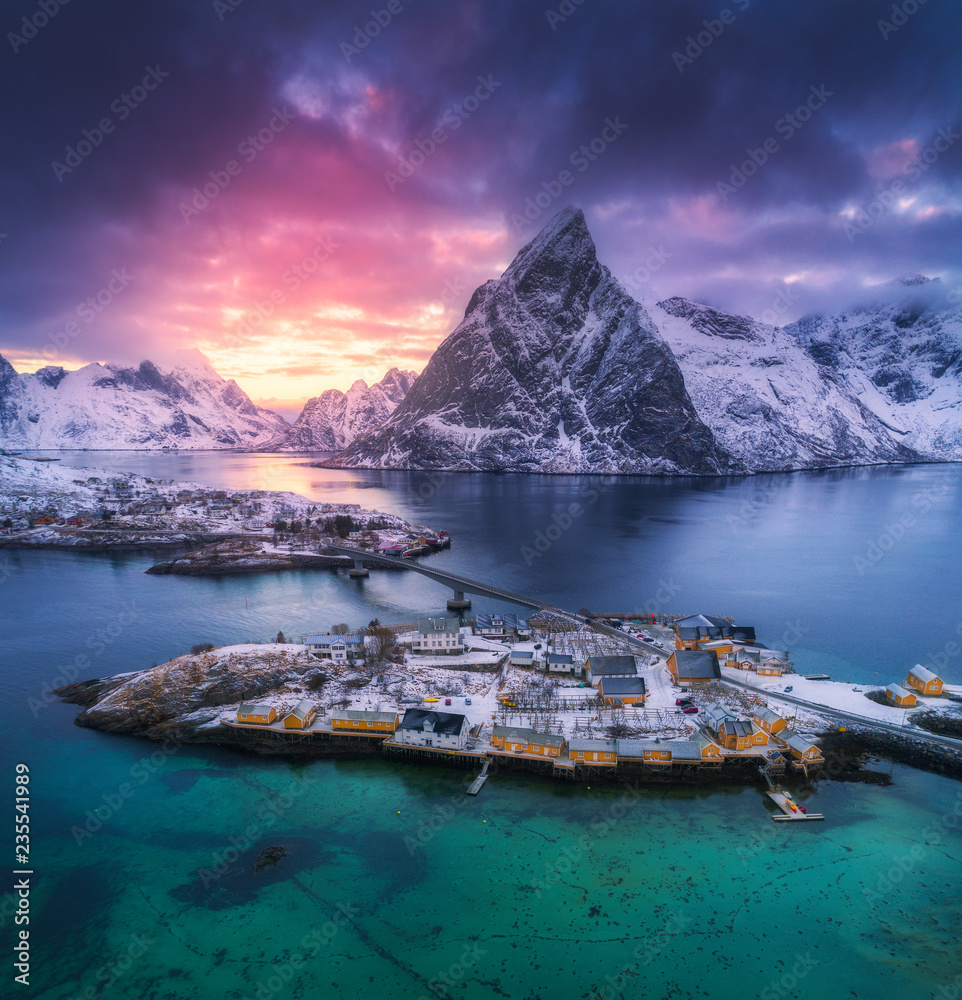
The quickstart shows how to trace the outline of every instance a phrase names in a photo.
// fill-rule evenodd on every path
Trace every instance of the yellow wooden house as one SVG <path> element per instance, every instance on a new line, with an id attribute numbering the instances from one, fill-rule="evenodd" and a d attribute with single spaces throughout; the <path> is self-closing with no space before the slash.
<path id="1" fill-rule="evenodd" d="M 569 760 L 574 763 L 596 766 L 609 766 L 613 767 L 617 765 L 617 748 L 615 739 L 572 739 L 567 742 Z"/>
<path id="2" fill-rule="evenodd" d="M 333 731 L 339 733 L 349 733 L 362 736 L 377 736 L 386 737 L 394 733 L 398 726 L 399 718 L 397 712 L 353 711 L 332 709 L 331 723 Z"/>
<path id="3" fill-rule="evenodd" d="M 547 757 L 560 757 L 564 746 L 564 738 L 558 735 L 539 733 L 531 729 L 519 727 L 495 726 L 492 731 L 491 743 L 494 747 L 507 753 L 527 753 Z"/>
<path id="4" fill-rule="evenodd" d="M 787 720 L 777 713 L 766 707 L 759 707 L 755 712 L 753 719 L 755 726 L 769 734 L 774 735 L 787 727 Z"/>
<path id="5" fill-rule="evenodd" d="M 616 746 L 617 757 L 619 762 L 640 762 L 647 765 L 660 766 L 670 765 L 672 761 L 671 742 L 658 739 L 616 739 Z"/>
<path id="6" fill-rule="evenodd" d="M 725 749 L 739 751 L 750 749 L 755 743 L 755 730 L 751 722 L 744 720 L 737 720 L 725 719 L 719 723 L 716 731 L 718 741 Z"/>
<path id="7" fill-rule="evenodd" d="M 885 691 L 886 697 L 890 703 L 896 707 L 904 708 L 913 707 L 917 704 L 917 699 L 916 694 L 897 684 L 891 684 L 886 687 Z"/>
<path id="8" fill-rule="evenodd" d="M 306 699 L 302 699 L 296 704 L 285 717 L 283 722 L 285 729 L 305 730 L 310 728 L 316 718 L 317 712 L 316 706 Z"/>
<path id="9" fill-rule="evenodd" d="M 795 766 L 800 769 L 802 765 L 812 765 L 824 763 L 824 758 L 820 749 L 813 739 L 785 729 L 773 738 L 794 760 Z"/>
<path id="10" fill-rule="evenodd" d="M 909 672 L 906 682 L 906 687 L 913 689 L 919 694 L 926 696 L 940 696 L 943 692 L 943 681 L 934 673 L 920 664 L 916 664 Z"/>
<path id="11" fill-rule="evenodd" d="M 773 660 L 759 662 L 756 667 L 756 673 L 761 676 L 781 677 L 783 670 L 783 666 L 779 661 Z"/>
<path id="12" fill-rule="evenodd" d="M 261 705 L 248 703 L 240 705 L 237 711 L 237 722 L 243 724 L 251 724 L 268 725 L 276 720 L 277 716 L 277 711 L 273 706 Z"/>

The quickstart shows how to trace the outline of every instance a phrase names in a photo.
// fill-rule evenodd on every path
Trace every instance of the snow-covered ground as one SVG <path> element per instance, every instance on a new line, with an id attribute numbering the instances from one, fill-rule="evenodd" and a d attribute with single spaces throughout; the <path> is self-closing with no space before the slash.
<path id="1" fill-rule="evenodd" d="M 722 666 L 723 678 L 749 685 L 770 699 L 775 710 L 780 710 L 775 703 L 788 686 L 792 687 L 790 696 L 815 705 L 864 717 L 868 721 L 877 721 L 901 726 L 909 713 L 922 708 L 941 709 L 956 707 L 948 698 L 919 697 L 917 706 L 906 709 L 876 703 L 865 696 L 867 691 L 884 689 L 885 684 L 855 684 L 842 682 L 808 680 L 803 676 L 792 674 L 777 678 L 760 677 L 755 673 Z M 788 707 L 790 702 L 782 702 L 789 716 L 795 711 L 795 706 Z M 897 683 L 905 686 L 903 677 Z"/>
<path id="2" fill-rule="evenodd" d="M 0 456 L 0 539 L 20 544 L 73 546 L 145 543 L 149 540 L 177 541 L 199 536 L 242 535 L 272 539 L 274 523 L 299 521 L 302 529 L 282 548 L 284 553 L 316 548 L 326 523 L 338 516 L 349 516 L 357 530 L 370 529 L 370 538 L 381 544 L 410 543 L 432 530 L 422 525 L 412 525 L 395 516 L 349 504 L 318 503 L 296 493 L 281 491 L 215 489 L 195 483 L 153 479 L 129 473 L 108 473 L 101 469 L 62 467 L 53 462 Z M 34 524 L 42 516 L 52 517 L 54 524 Z M 59 524 L 78 517 L 82 525 Z M 102 520 L 103 511 L 110 512 L 109 520 Z M 1 527 L 8 519 L 13 527 Z M 317 538 L 307 531 L 314 527 Z"/>

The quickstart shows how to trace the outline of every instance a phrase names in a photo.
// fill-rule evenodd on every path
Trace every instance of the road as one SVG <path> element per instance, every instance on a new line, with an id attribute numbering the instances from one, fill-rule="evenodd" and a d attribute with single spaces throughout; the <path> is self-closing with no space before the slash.
<path id="1" fill-rule="evenodd" d="M 962 750 L 962 740 L 931 733 L 913 725 L 901 726 L 823 706 L 779 692 L 766 691 L 747 683 L 723 677 L 722 683 L 735 686 L 807 709 L 840 722 L 878 730 L 899 736 L 917 739 L 951 749 Z"/>

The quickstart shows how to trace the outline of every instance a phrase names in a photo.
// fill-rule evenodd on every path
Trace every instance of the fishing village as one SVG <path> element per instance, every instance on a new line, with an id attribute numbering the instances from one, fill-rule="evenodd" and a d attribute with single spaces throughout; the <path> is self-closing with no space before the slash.
<path id="1" fill-rule="evenodd" d="M 952 713 L 962 693 L 919 664 L 877 694 L 819 675 L 797 674 L 788 650 L 768 648 L 751 627 L 718 615 L 575 615 L 541 609 L 524 616 L 509 613 L 423 617 L 412 623 L 384 626 L 377 621 L 353 630 L 345 623 L 291 640 L 201 649 L 145 672 L 60 689 L 59 696 L 86 707 L 77 724 L 162 739 L 221 744 L 255 752 L 299 756 L 384 756 L 408 763 L 449 765 L 477 771 L 466 792 L 476 796 L 493 773 L 504 769 L 587 783 L 632 777 L 648 783 L 686 784 L 723 781 L 763 783 L 776 822 L 822 820 L 809 801 L 827 761 L 821 745 L 827 731 L 871 730 L 904 732 L 908 710 L 921 704 Z M 914 727 L 950 755 L 958 742 Z"/>

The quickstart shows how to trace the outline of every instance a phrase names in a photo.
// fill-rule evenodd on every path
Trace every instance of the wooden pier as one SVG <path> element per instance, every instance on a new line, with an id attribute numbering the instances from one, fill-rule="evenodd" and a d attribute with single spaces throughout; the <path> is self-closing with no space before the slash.
<path id="1" fill-rule="evenodd" d="M 483 786 L 487 779 L 491 760 L 487 759 L 484 764 L 480 773 L 474 780 L 467 790 L 466 794 L 473 796 L 477 795 Z"/>
<path id="2" fill-rule="evenodd" d="M 777 790 L 766 790 L 767 796 L 777 805 L 783 815 L 776 814 L 772 815 L 773 821 L 780 822 L 818 821 L 826 819 L 822 813 L 803 812 L 801 806 L 787 793 Z"/>

